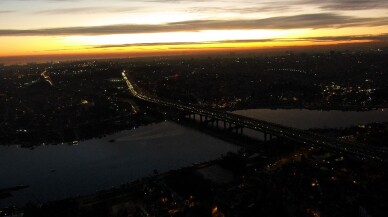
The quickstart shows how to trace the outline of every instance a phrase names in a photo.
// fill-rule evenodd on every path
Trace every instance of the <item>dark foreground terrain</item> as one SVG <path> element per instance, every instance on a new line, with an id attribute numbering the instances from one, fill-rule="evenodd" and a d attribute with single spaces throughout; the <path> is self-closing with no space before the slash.
<path id="1" fill-rule="evenodd" d="M 44 144 L 72 143 L 161 120 L 165 117 L 154 109 L 151 120 L 147 114 L 150 110 L 130 97 L 120 74 L 125 68 L 138 86 L 161 98 L 182 103 L 224 110 L 255 108 L 293 108 L 363 110 L 388 107 L 388 78 L 387 51 L 378 51 L 286 54 L 277 56 L 186 58 L 131 59 L 70 62 L 5 66 L 0 66 L 0 144 L 7 145 L 18 144 L 27 147 Z M 230 140 L 244 146 L 240 153 L 231 153 L 219 159 L 179 170 L 161 174 L 155 171 L 153 176 L 92 195 L 45 203 L 31 203 L 19 208 L 11 207 L 0 210 L 0 216 L 74 217 L 81 216 L 194 216 L 277 216 L 346 217 L 363 216 L 387 217 L 386 202 L 388 195 L 387 171 L 383 165 L 372 165 L 323 150 L 280 139 L 264 142 L 232 137 Z M 352 126 L 346 129 L 315 129 L 314 132 L 352 142 L 358 142 L 386 148 L 387 123 Z M 16 186 L 0 190 L 0 199 L 11 196 L 14 191 L 27 186 Z M 243 145 L 246 140 L 251 145 Z M 225 136 L 215 133 L 220 138 Z"/>
<path id="2" fill-rule="evenodd" d="M 229 154 L 221 159 L 196 165 L 195 166 L 158 175 L 156 170 L 155 175 L 135 182 L 89 196 L 42 204 L 27 204 L 23 211 L 26 217 L 32 216 L 47 217 L 56 216 L 60 217 L 89 216 L 217 216 L 356 216 L 386 216 L 385 199 L 388 195 L 387 176 L 385 171 L 320 150 L 311 148 L 302 148 L 298 145 L 279 140 L 273 140 L 262 145 L 258 148 L 246 150 L 236 154 Z M 9 213 L 19 211 L 10 209 Z"/>

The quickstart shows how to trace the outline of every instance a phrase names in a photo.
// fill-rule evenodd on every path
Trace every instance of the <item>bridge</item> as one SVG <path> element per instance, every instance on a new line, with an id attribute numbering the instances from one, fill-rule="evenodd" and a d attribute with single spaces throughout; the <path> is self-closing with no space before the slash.
<path id="1" fill-rule="evenodd" d="M 362 161 L 383 164 L 388 164 L 387 157 L 388 150 L 383 148 L 368 146 L 363 144 L 341 141 L 336 139 L 313 133 L 308 131 L 281 125 L 243 116 L 227 112 L 200 107 L 192 105 L 185 105 L 178 103 L 149 96 L 136 89 L 134 84 L 127 78 L 126 71 L 122 71 L 122 76 L 128 87 L 129 92 L 138 99 L 160 106 L 173 109 L 185 113 L 187 118 L 194 119 L 199 118 L 201 123 L 210 123 L 215 124 L 218 128 L 220 121 L 224 127 L 236 132 L 242 134 L 244 128 L 250 129 L 264 133 L 265 141 L 268 137 L 272 138 L 273 136 L 283 138 L 305 144 L 310 146 L 322 148 L 339 154 L 348 156 Z"/>

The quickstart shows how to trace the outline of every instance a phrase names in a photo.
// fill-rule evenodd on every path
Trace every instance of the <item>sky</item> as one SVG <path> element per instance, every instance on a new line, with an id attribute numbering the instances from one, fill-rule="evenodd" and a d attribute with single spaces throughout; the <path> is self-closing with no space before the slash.
<path id="1" fill-rule="evenodd" d="M 198 50 L 202 51 L 213 50 L 255 49 L 298 46 L 372 42 L 388 42 L 388 0 L 382 0 L 205 0 L 50 0 L 0 0 L 0 57 L 37 55 L 127 53 L 132 54 L 181 52 Z"/>

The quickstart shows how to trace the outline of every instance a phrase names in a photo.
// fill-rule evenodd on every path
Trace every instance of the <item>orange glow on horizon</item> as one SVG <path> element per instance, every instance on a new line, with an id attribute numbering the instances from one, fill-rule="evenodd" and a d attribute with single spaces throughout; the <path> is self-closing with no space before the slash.
<path id="1" fill-rule="evenodd" d="M 262 50 L 266 49 L 275 48 L 317 46 L 348 44 L 363 43 L 372 42 L 369 40 L 355 40 L 353 41 L 320 42 L 304 41 L 278 42 L 250 42 L 246 43 L 242 42 L 232 43 L 221 43 L 209 44 L 203 43 L 199 44 L 193 43 L 194 44 L 174 45 L 135 45 L 127 47 L 111 48 L 108 49 L 104 48 L 74 48 L 67 50 L 53 51 L 39 52 L 39 54 L 29 53 L 31 54 L 19 53 L 15 52 L 14 55 L 10 55 L 10 53 L 0 53 L 0 56 L 19 56 L 40 55 L 80 55 L 87 54 L 91 55 L 100 54 L 122 54 L 135 55 L 153 54 L 195 52 L 224 51 Z"/>
<path id="2" fill-rule="evenodd" d="M 333 45 L 372 42 L 374 40 L 351 38 L 348 40 L 308 40 L 311 38 L 347 36 L 351 33 L 356 36 L 362 32 L 363 28 L 345 28 L 340 30 L 332 29 L 302 29 L 278 30 L 206 30 L 191 32 L 181 32 L 159 33 L 135 34 L 99 35 L 95 36 L 31 36 L 9 37 L 0 37 L 3 42 L 0 52 L 0 57 L 24 56 L 75 55 L 94 55 L 127 54 L 130 56 L 139 56 L 157 54 L 157 55 L 192 52 L 196 53 L 214 51 L 260 50 L 266 50 L 274 48 Z M 383 34 L 386 29 L 379 27 L 370 29 L 375 34 Z"/>

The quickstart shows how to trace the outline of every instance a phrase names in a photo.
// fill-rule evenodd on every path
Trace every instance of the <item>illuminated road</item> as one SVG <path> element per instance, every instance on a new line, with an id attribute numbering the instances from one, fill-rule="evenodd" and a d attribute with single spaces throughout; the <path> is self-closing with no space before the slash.
<path id="1" fill-rule="evenodd" d="M 53 85 L 53 83 L 47 71 L 45 69 L 45 71 L 41 73 L 41 75 L 52 87 Z"/>
<path id="2" fill-rule="evenodd" d="M 337 153 L 347 155 L 363 161 L 369 161 L 387 164 L 387 149 L 369 146 L 362 144 L 340 141 L 336 139 L 327 137 L 307 131 L 272 123 L 235 114 L 231 113 L 204 108 L 172 102 L 148 96 L 137 91 L 123 70 L 122 75 L 128 87 L 128 89 L 133 96 L 139 99 L 162 106 L 172 108 L 183 111 L 187 113 L 195 114 L 230 123 L 240 127 L 247 128 L 266 133 L 276 136 L 303 143 L 307 145 L 324 148 Z"/>

